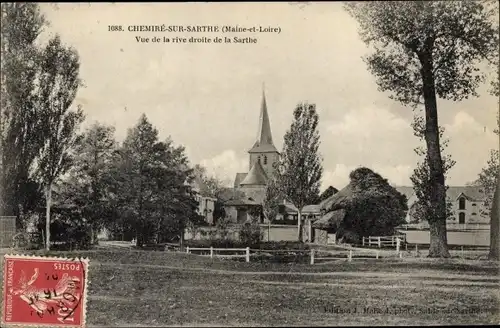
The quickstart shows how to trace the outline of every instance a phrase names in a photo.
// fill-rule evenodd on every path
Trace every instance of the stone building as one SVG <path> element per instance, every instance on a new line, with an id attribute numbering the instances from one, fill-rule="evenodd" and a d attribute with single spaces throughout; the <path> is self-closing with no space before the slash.
<path id="1" fill-rule="evenodd" d="M 265 196 L 265 192 L 268 180 L 274 174 L 275 164 L 279 159 L 279 154 L 273 142 L 271 127 L 266 100 L 265 94 L 263 91 L 261 103 L 257 137 L 252 147 L 248 150 L 249 162 L 249 172 L 237 173 L 235 178 L 233 187 L 235 192 L 238 196 L 225 200 L 224 205 L 226 212 L 234 223 L 241 223 L 252 218 L 261 206 Z"/>

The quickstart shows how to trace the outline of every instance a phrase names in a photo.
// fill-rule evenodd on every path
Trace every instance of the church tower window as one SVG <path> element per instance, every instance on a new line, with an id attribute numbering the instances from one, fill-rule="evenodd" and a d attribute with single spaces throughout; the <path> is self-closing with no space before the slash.
<path id="1" fill-rule="evenodd" d="M 266 165 L 267 165 L 267 156 L 264 155 L 264 157 L 263 164 Z"/>

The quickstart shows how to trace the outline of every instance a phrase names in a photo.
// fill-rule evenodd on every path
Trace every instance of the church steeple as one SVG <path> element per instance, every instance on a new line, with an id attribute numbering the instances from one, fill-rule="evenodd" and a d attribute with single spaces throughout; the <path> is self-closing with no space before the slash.
<path id="1" fill-rule="evenodd" d="M 258 129 L 257 139 L 249 153 L 266 152 L 277 152 L 277 151 L 273 143 L 271 130 L 269 117 L 267 107 L 264 88 L 263 87 L 262 93 L 262 97 L 260 113 Z"/>

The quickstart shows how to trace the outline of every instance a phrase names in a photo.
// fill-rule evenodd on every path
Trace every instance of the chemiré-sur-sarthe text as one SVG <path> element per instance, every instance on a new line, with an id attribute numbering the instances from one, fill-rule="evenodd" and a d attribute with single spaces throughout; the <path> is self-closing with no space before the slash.
<path id="1" fill-rule="evenodd" d="M 126 28 L 121 25 L 108 25 L 108 31 L 113 32 L 129 31 L 130 32 L 152 32 L 177 33 L 181 32 L 194 33 L 277 33 L 281 33 L 281 28 L 279 27 L 258 25 L 254 26 L 225 25 L 221 26 L 217 25 L 168 25 L 164 24 L 162 25 L 128 25 Z"/>

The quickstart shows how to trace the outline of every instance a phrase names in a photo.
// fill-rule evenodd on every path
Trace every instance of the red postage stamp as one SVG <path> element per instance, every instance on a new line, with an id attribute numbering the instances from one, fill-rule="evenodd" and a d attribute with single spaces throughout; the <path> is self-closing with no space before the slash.
<path id="1" fill-rule="evenodd" d="M 85 326 L 88 267 L 88 259 L 76 259 L 14 255 L 4 255 L 2 318 L 2 327 L 17 326 L 81 327 Z"/>

